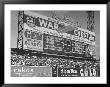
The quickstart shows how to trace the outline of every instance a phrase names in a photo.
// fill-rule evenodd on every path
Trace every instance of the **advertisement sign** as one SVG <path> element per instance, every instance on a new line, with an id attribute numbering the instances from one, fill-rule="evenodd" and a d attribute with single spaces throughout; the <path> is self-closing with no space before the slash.
<path id="1" fill-rule="evenodd" d="M 11 77 L 52 77 L 52 68 L 51 67 L 43 66 L 11 66 Z"/>
<path id="2" fill-rule="evenodd" d="M 59 23 L 51 18 L 44 16 L 43 16 L 39 14 L 33 13 L 35 12 L 24 11 L 24 22 L 26 23 L 31 27 L 36 27 L 34 26 L 42 27 L 54 30 L 58 31 L 59 28 L 65 26 L 63 24 L 59 24 Z"/>
<path id="3" fill-rule="evenodd" d="M 84 68 L 80 69 L 80 76 L 98 76 L 99 74 L 98 70 L 97 70 L 94 68 L 90 68 L 86 69 L 88 68 L 82 69 Z"/>
<path id="4" fill-rule="evenodd" d="M 87 76 L 91 77 L 89 76 L 94 77 L 100 76 L 99 75 L 99 73 L 97 69 L 93 68 L 87 68 L 89 69 L 85 68 L 86 69 L 80 68 L 58 68 L 58 77 L 75 77 L 75 76 L 79 77 L 79 76 L 83 77 Z"/>
<path id="5" fill-rule="evenodd" d="M 72 77 L 79 76 L 79 73 L 77 69 L 73 68 L 58 68 L 58 77 Z"/>
<path id="6" fill-rule="evenodd" d="M 23 49 L 27 49 L 39 51 L 43 51 L 43 34 L 37 30 L 35 30 L 27 25 L 25 24 L 24 23 L 24 27 L 23 38 Z"/>
<path id="7" fill-rule="evenodd" d="M 73 67 L 69 68 L 62 68 L 54 67 L 40 66 L 13 66 L 15 65 L 11 66 L 11 76 L 14 77 L 79 77 L 79 76 L 83 77 L 88 76 L 86 77 L 90 76 L 88 77 L 92 76 L 90 77 L 96 77 L 100 75 L 99 73 L 100 73 L 97 69 L 93 68 L 87 68 L 89 69 L 85 68 L 86 69 L 80 68 L 71 68 Z"/>
<path id="8" fill-rule="evenodd" d="M 42 27 L 42 28 L 50 29 L 50 30 L 54 30 L 57 31 L 57 34 L 59 31 L 62 31 L 58 29 L 63 29 L 64 30 L 64 32 L 62 32 L 62 36 L 65 37 L 65 35 L 66 35 L 66 37 L 68 37 L 70 38 L 73 37 L 72 40 L 80 41 L 80 42 L 84 42 L 88 44 L 93 44 L 93 42 L 95 41 L 95 33 L 94 32 L 91 32 L 85 29 L 83 29 L 78 27 L 75 27 L 75 26 L 71 26 L 71 29 L 69 30 L 69 27 L 67 26 L 68 24 L 66 25 L 66 23 L 65 22 L 60 22 L 55 19 L 38 14 L 37 13 L 31 12 L 30 11 L 24 11 L 24 23 L 26 23 L 28 26 L 33 27 L 33 28 L 37 26 L 37 27 Z M 63 34 L 65 32 L 65 33 L 67 33 L 67 34 Z M 66 30 L 67 32 L 65 32 Z M 69 26 L 70 26 L 70 25 Z M 61 33 L 61 32 L 60 32 Z M 71 34 L 71 35 L 70 35 Z"/>

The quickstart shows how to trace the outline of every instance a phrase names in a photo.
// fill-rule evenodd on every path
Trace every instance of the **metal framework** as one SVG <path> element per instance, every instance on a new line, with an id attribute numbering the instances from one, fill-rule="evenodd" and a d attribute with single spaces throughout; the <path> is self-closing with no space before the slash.
<path id="1" fill-rule="evenodd" d="M 18 33 L 17 46 L 18 49 L 23 49 L 23 21 L 24 11 L 19 11 L 18 14 Z"/>
<path id="2" fill-rule="evenodd" d="M 87 29 L 90 31 L 94 32 L 94 24 L 95 26 L 94 19 L 94 11 L 87 11 L 88 16 L 87 17 Z M 93 50 L 94 54 L 93 58 L 94 57 L 96 57 L 96 48 L 94 48 L 94 52 Z"/>
<path id="3" fill-rule="evenodd" d="M 87 11 L 88 14 L 87 19 L 87 29 L 90 31 L 94 31 L 94 11 Z"/>

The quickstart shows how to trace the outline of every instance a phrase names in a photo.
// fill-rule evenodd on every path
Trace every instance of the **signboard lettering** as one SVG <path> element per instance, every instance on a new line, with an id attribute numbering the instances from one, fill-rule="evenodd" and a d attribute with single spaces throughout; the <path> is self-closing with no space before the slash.
<path id="1" fill-rule="evenodd" d="M 70 77 L 68 76 L 72 77 L 76 76 L 80 77 L 79 76 L 85 77 L 83 76 L 98 76 L 98 71 L 94 68 L 85 69 L 81 68 L 58 68 L 58 77 Z"/>
<path id="2" fill-rule="evenodd" d="M 36 66 L 11 66 L 11 76 L 14 77 L 51 77 L 52 75 L 52 68 L 50 67 L 44 66 L 40 67 Z"/>
<path id="3" fill-rule="evenodd" d="M 28 27 L 25 27 L 27 25 L 24 25 L 24 35 L 23 38 L 24 38 L 23 43 L 24 44 L 23 47 L 24 45 L 23 49 L 29 49 L 39 51 L 43 51 L 43 34 L 42 34 L 39 32 L 35 30 L 34 30 L 31 28 L 28 29 Z"/>

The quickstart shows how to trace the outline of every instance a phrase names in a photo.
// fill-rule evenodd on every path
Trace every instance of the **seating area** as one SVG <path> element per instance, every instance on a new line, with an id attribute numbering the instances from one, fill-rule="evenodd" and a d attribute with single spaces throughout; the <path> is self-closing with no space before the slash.
<path id="1" fill-rule="evenodd" d="M 55 66 L 65 68 L 94 68 L 100 71 L 100 62 L 99 61 L 95 61 L 81 60 L 77 59 L 77 60 L 73 58 L 70 59 L 69 57 L 69 59 L 65 58 L 56 57 L 52 57 L 46 56 L 48 57 L 42 56 L 31 56 L 27 54 L 28 55 L 17 55 L 16 53 L 12 53 L 14 54 L 11 54 L 11 65 L 16 65 L 31 66 L 45 66 L 54 67 Z"/>

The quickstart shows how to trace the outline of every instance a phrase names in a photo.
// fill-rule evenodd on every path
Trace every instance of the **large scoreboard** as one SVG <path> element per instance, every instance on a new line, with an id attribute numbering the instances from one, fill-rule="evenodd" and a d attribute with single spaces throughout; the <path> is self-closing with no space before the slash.
<path id="1" fill-rule="evenodd" d="M 51 54 L 54 54 L 68 56 L 78 56 L 76 57 L 80 56 L 84 56 L 84 55 L 86 51 L 86 47 L 87 45 L 85 43 L 73 40 L 59 37 L 57 36 L 53 36 L 48 34 L 44 34 L 44 52 L 47 52 Z"/>
<path id="2" fill-rule="evenodd" d="M 65 33 L 64 32 L 60 32 L 59 33 L 60 29 L 64 29 L 68 27 L 66 23 L 62 22 L 60 22 L 52 18 L 48 17 L 32 12 L 28 11 L 24 11 L 23 18 L 23 49 L 27 49 L 31 50 L 40 51 L 44 53 L 55 55 L 63 56 L 86 57 L 88 53 L 90 57 L 91 56 L 95 54 L 95 33 L 93 32 L 88 31 L 88 30 L 72 26 L 73 29 L 70 29 L 73 31 L 69 31 Z"/>

